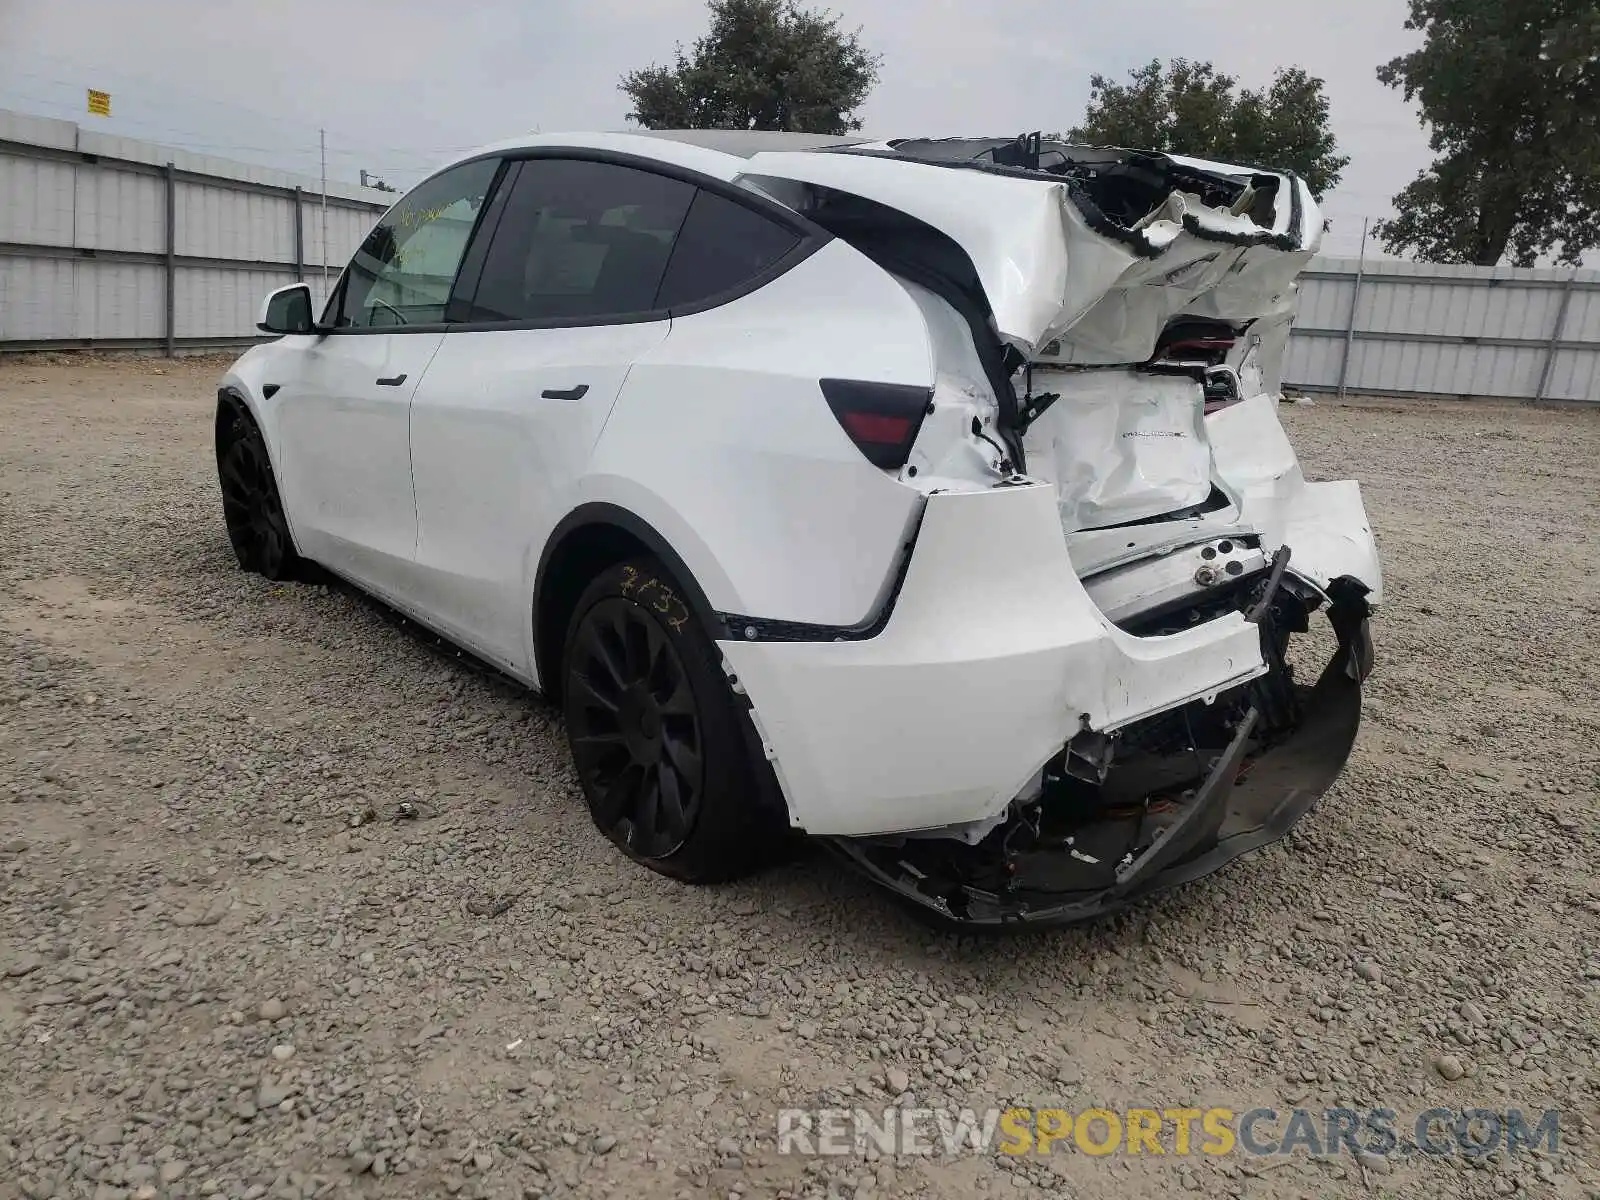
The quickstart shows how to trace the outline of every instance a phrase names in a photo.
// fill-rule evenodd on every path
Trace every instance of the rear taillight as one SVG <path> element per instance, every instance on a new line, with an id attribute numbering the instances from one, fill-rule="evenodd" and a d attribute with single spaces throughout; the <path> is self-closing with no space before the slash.
<path id="1" fill-rule="evenodd" d="M 1159 370 L 1191 371 L 1204 388 L 1204 411 L 1207 416 L 1240 400 L 1237 370 L 1227 365 L 1227 360 L 1237 341 L 1238 332 L 1220 323 L 1198 320 L 1181 320 L 1168 327 L 1149 366 Z"/>
<path id="2" fill-rule="evenodd" d="M 839 379 L 821 379 L 820 386 L 826 400 L 839 424 L 868 461 L 877 467 L 897 470 L 905 465 L 932 398 L 931 389 L 912 386 Z"/>
<path id="3" fill-rule="evenodd" d="M 1171 361 L 1177 361 L 1193 356 L 1208 358 L 1224 358 L 1234 345 L 1234 338 L 1204 338 L 1175 341 L 1166 346 L 1159 357 Z"/>

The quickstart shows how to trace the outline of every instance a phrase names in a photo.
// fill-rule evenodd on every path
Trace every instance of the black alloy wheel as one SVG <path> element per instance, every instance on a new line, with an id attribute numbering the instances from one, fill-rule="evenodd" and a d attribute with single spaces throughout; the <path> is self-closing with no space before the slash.
<path id="1" fill-rule="evenodd" d="M 569 734 L 578 771 L 590 793 L 599 797 L 592 810 L 598 827 L 643 859 L 664 859 L 678 850 L 687 839 L 699 815 L 704 783 L 703 735 L 685 665 L 662 625 L 648 609 L 617 596 L 597 602 L 579 623 L 568 680 Z"/>
<path id="2" fill-rule="evenodd" d="M 607 568 L 589 583 L 574 609 L 563 650 L 561 688 L 567 736 L 594 824 L 627 854 L 657 871 L 688 882 L 707 883 L 733 878 L 763 864 L 779 842 L 783 823 L 763 800 L 740 711 L 715 643 L 691 611 L 675 581 L 656 560 L 642 556 Z"/>
<path id="3" fill-rule="evenodd" d="M 240 566 L 275 581 L 292 578 L 299 565 L 263 436 L 249 415 L 234 411 L 232 423 L 218 452 L 218 469 L 225 520 L 229 538 Z"/>

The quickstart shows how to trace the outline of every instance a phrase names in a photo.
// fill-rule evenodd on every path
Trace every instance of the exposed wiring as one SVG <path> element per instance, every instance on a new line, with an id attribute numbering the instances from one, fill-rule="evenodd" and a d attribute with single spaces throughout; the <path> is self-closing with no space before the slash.
<path id="1" fill-rule="evenodd" d="M 1006 451 L 992 438 L 983 431 L 982 423 L 979 417 L 974 416 L 972 421 L 971 430 L 972 434 L 992 447 L 1000 457 L 996 467 L 1000 474 L 1005 475 L 1011 474 L 1011 464 Z"/>

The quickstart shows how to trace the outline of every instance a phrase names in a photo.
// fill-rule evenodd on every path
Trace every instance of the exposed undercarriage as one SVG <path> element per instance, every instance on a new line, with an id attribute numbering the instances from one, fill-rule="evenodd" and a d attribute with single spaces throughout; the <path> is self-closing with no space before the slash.
<path id="1" fill-rule="evenodd" d="M 1126 631 L 1147 636 L 1173 632 L 1236 610 L 1258 625 L 1267 672 L 1206 702 L 1194 701 L 1105 734 L 1083 729 L 1045 766 L 1037 785 L 1012 802 L 1002 819 L 975 841 L 949 836 L 836 840 L 835 844 L 854 865 L 946 923 L 971 927 L 1066 924 L 1102 916 L 1148 894 L 1210 874 L 1234 858 L 1282 838 L 1335 781 L 1349 754 L 1360 722 L 1360 685 L 1373 663 L 1364 586 L 1340 579 L 1324 594 L 1286 571 L 1287 552 L 1281 550 L 1271 569 L 1123 623 Z M 1337 638 L 1337 649 L 1313 684 L 1297 681 L 1289 657 L 1290 638 L 1309 632 L 1309 617 L 1324 609 Z"/>

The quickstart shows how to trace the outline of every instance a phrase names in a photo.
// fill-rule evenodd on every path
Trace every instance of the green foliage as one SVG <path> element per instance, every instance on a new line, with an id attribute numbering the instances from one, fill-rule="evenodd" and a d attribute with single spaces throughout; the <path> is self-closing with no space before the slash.
<path id="1" fill-rule="evenodd" d="M 1548 255 L 1571 265 L 1600 243 L 1600 7 L 1595 0 L 1411 0 L 1406 28 L 1423 32 L 1423 46 L 1380 67 L 1378 78 L 1418 102 L 1437 158 L 1393 199 L 1400 215 L 1377 226 L 1378 235 L 1392 253 L 1413 252 L 1430 261 L 1493 265 L 1505 258 L 1525 267 Z"/>
<path id="2" fill-rule="evenodd" d="M 647 128 L 727 128 L 844 134 L 861 129 L 856 111 L 877 82 L 881 58 L 861 46 L 860 31 L 842 34 L 837 15 L 800 9 L 793 0 L 710 0 L 711 28 L 687 53 L 680 44 L 672 67 L 653 66 L 626 74 L 618 85 L 633 101 L 630 119 Z"/>
<path id="3" fill-rule="evenodd" d="M 1318 197 L 1335 186 L 1350 158 L 1337 153 L 1323 81 L 1297 67 L 1279 69 L 1267 90 L 1239 89 L 1237 78 L 1221 73 L 1210 62 L 1192 62 L 1179 58 L 1164 66 L 1157 60 L 1135 70 L 1123 85 L 1097 74 L 1091 77 L 1091 98 L 1082 124 L 1067 136 L 1071 140 L 1095 144 L 1171 152 L 1241 164 L 1292 170 L 1304 178 Z"/>

